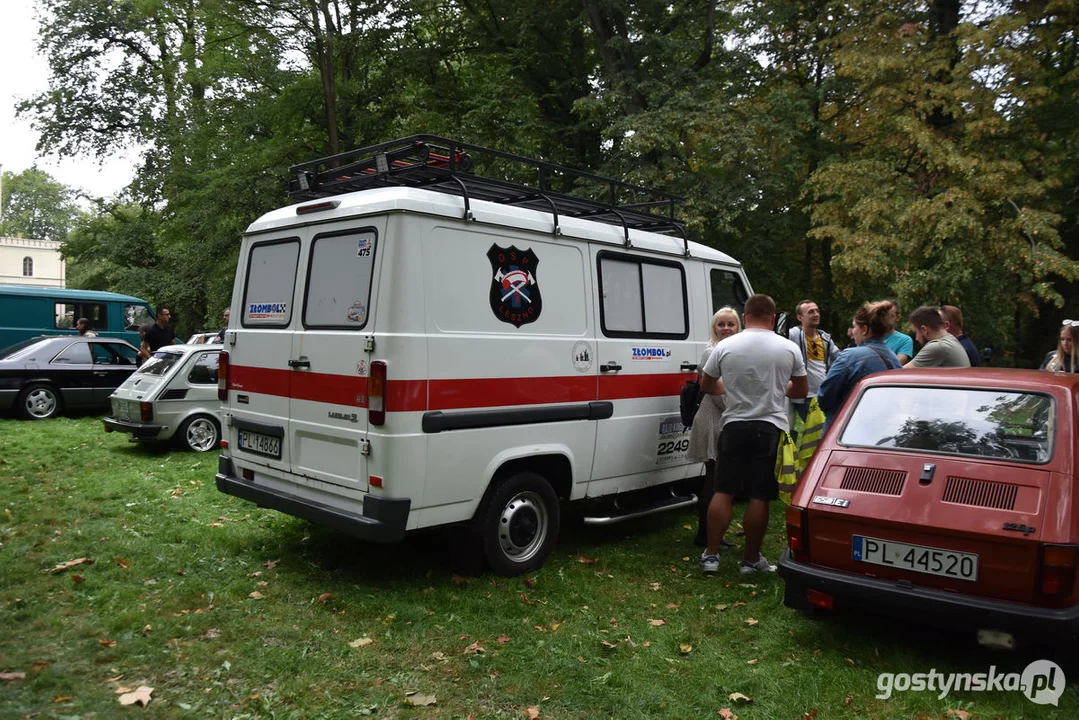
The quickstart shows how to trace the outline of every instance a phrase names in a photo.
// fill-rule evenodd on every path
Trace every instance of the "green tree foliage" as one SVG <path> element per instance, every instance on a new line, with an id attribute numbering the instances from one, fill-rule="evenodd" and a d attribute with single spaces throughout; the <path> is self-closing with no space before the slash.
<path id="1" fill-rule="evenodd" d="M 80 213 L 75 192 L 67 186 L 54 180 L 45 172 L 33 167 L 16 174 L 4 171 L 2 181 L 2 197 L 0 201 L 0 235 L 9 236 L 21 235 L 27 238 L 62 241 Z"/>
<path id="2" fill-rule="evenodd" d="M 42 16 L 42 46 L 52 68 L 50 90 L 22 106 L 42 132 L 42 150 L 107 154 L 119 147 L 142 147 L 144 160 L 126 196 L 79 225 L 69 244 L 71 276 L 91 285 L 136 292 L 179 308 L 183 330 L 214 324 L 230 294 L 240 233 L 260 213 L 285 203 L 286 170 L 291 164 L 414 133 L 435 133 L 590 170 L 682 195 L 690 235 L 743 261 L 756 289 L 770 292 L 784 308 L 807 296 L 819 300 L 829 328 L 840 331 L 857 303 L 897 295 L 905 306 L 945 302 L 960 305 L 979 344 L 993 344 L 1031 365 L 1055 332 L 1048 326 L 1079 280 L 1076 179 L 1078 9 L 1071 0 L 764 0 L 660 2 L 653 0 L 373 0 L 54 0 Z"/>

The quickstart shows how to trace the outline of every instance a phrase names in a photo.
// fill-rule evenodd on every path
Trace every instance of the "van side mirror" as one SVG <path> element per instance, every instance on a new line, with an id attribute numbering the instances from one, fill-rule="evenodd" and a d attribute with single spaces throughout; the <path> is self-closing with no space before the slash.
<path id="1" fill-rule="evenodd" d="M 786 312 L 781 312 L 776 315 L 774 327 L 774 332 L 784 337 L 788 337 L 788 330 L 789 314 Z"/>

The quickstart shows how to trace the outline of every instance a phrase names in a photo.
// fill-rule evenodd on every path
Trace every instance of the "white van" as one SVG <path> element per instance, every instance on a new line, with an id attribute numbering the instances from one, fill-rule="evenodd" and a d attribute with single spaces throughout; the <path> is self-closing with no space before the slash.
<path id="1" fill-rule="evenodd" d="M 676 494 L 676 483 L 701 476 L 704 464 L 685 461 L 688 437 L 679 419 L 679 391 L 696 373 L 714 310 L 729 304 L 740 308 L 751 291 L 739 262 L 719 251 L 659 232 L 681 230 L 671 216 L 677 197 L 434 136 L 415 136 L 295 168 L 294 197 L 310 200 L 266 214 L 249 227 L 243 239 L 220 370 L 224 442 L 216 484 L 221 491 L 370 540 L 398 541 L 410 530 L 461 523 L 494 572 L 510 576 L 536 569 L 552 550 L 559 528 L 560 502 L 607 498 L 586 521 L 600 524 L 696 502 L 692 494 Z M 545 188 L 557 173 L 635 199 L 618 207 L 551 192 Z M 488 179 L 470 170 L 498 162 L 536 175 L 536 188 Z"/>

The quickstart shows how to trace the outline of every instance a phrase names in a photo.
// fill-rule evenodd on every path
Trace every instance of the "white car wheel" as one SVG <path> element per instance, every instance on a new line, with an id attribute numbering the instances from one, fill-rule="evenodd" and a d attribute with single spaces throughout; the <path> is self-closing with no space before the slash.
<path id="1" fill-rule="evenodd" d="M 210 451 L 218 447 L 220 438 L 220 430 L 216 419 L 206 415 L 197 415 L 185 421 L 178 434 L 179 439 L 184 447 L 196 452 L 205 452 Z"/>

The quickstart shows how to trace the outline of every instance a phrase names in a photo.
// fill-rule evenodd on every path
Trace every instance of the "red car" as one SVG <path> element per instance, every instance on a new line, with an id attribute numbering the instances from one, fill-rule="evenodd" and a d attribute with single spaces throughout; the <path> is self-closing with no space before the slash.
<path id="1" fill-rule="evenodd" d="M 845 608 L 889 614 L 914 622 L 975 631 L 982 645 L 1011 648 L 1019 642 L 1073 643 L 1079 636 L 1079 592 L 1075 583 L 1079 556 L 1079 375 L 1028 370 L 929 369 L 895 371 L 871 375 L 858 384 L 832 423 L 798 485 L 786 513 L 788 545 L 777 567 L 785 582 L 785 605 L 810 612 Z"/>

